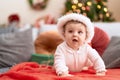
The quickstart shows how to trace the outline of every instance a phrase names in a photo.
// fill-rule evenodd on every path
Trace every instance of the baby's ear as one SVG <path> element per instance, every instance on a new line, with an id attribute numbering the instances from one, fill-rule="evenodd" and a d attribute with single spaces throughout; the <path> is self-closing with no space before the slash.
<path id="1" fill-rule="evenodd" d="M 63 37 L 65 37 L 65 32 L 62 33 Z"/>
<path id="2" fill-rule="evenodd" d="M 87 40 L 87 35 L 85 38 L 85 43 Z"/>
<path id="3" fill-rule="evenodd" d="M 86 30 L 86 36 L 85 41 L 88 37 L 88 32 Z"/>

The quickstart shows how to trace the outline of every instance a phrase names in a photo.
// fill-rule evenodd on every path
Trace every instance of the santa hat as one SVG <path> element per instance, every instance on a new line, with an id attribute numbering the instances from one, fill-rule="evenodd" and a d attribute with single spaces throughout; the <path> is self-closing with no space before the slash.
<path id="1" fill-rule="evenodd" d="M 81 22 L 86 25 L 87 31 L 87 35 L 86 42 L 90 42 L 92 39 L 94 35 L 94 27 L 92 23 L 89 18 L 86 17 L 86 16 L 76 13 L 69 13 L 71 14 L 67 14 L 58 19 L 57 28 L 58 26 L 58 31 L 63 38 L 64 38 L 63 33 L 64 33 L 63 26 L 69 21 L 73 20 Z"/>

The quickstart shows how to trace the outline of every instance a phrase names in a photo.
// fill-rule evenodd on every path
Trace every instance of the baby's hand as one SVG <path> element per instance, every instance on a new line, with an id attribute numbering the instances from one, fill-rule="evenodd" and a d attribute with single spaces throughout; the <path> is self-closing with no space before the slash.
<path id="1" fill-rule="evenodd" d="M 69 76 L 73 76 L 73 75 L 66 73 L 59 73 L 58 76 L 65 77 Z"/>
<path id="2" fill-rule="evenodd" d="M 106 74 L 106 72 L 104 71 L 100 72 L 97 72 L 96 75 L 99 76 L 105 76 Z"/>
<path id="3" fill-rule="evenodd" d="M 68 74 L 65 74 L 61 75 L 61 77 L 73 76 L 74 75 Z"/>

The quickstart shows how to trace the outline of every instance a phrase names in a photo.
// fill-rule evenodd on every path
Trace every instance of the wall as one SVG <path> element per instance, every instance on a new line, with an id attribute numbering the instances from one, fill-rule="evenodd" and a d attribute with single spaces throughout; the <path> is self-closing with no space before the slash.
<path id="1" fill-rule="evenodd" d="M 120 23 L 120 8 L 119 10 L 120 6 L 120 0 L 106 0 L 108 1 L 107 6 L 108 4 L 108 9 L 113 13 L 113 17 L 117 20 L 115 21 L 119 21 Z"/>
<path id="2" fill-rule="evenodd" d="M 20 17 L 21 17 L 21 21 L 23 21 L 20 23 L 34 23 L 37 18 L 43 16 L 47 14 L 51 14 L 53 16 L 57 18 L 61 13 L 61 11 L 65 10 L 64 9 L 64 5 L 60 5 L 63 4 L 64 4 L 65 0 L 47 0 L 49 1 L 47 6 L 46 9 L 38 11 L 32 9 L 29 4 L 28 1 L 29 0 L 0 0 L 0 24 L 7 23 L 7 18 L 9 14 L 15 13 L 19 13 Z"/>
<path id="3" fill-rule="evenodd" d="M 65 1 L 66 0 L 48 0 L 49 2 L 46 8 L 46 9 L 38 11 L 36 11 L 32 9 L 31 8 L 28 3 L 28 0 L 0 0 L 0 24 L 7 23 L 7 19 L 8 15 L 14 13 L 18 13 L 20 15 L 21 19 L 22 22 L 20 23 L 34 23 L 37 18 L 43 16 L 47 14 L 51 14 L 51 15 L 56 17 L 57 18 L 59 17 L 64 10 L 64 5 L 63 5 Z M 119 17 L 120 11 L 118 8 L 120 7 L 119 2 L 120 4 L 120 0 L 108 0 L 108 3 L 107 4 L 109 9 L 113 14 L 113 16 L 117 19 L 115 20 L 120 21 L 120 15 Z"/>

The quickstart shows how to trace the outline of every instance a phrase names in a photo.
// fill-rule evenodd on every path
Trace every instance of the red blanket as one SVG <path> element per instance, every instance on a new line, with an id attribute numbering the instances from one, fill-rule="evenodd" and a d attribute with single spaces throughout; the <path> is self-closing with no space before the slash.
<path id="1" fill-rule="evenodd" d="M 67 77 L 60 77 L 56 76 L 55 72 L 52 68 L 51 66 L 44 66 L 34 62 L 26 62 L 18 64 L 13 67 L 7 72 L 3 74 L 0 74 L 0 80 L 119 80 L 120 78 L 120 69 L 108 69 L 106 76 L 96 76 L 94 72 L 94 70 L 90 69 L 88 71 L 84 71 L 77 73 L 70 73 L 75 76 Z"/>

